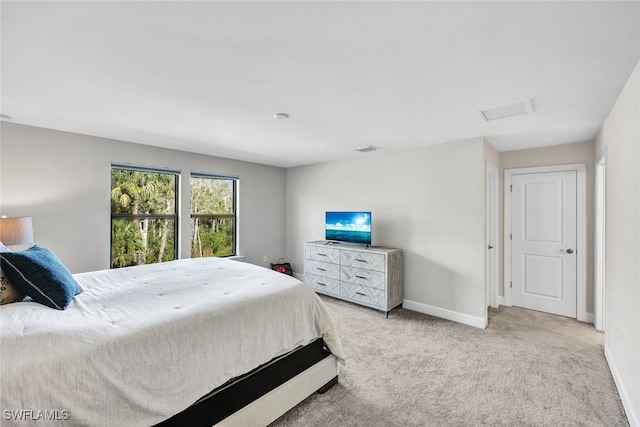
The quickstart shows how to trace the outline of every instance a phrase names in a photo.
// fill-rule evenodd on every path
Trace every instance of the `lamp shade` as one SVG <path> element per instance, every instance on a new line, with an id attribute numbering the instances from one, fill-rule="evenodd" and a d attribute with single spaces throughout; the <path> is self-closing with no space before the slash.
<path id="1" fill-rule="evenodd" d="M 16 217 L 14 218 L 0 218 L 0 242 L 7 246 L 33 243 L 34 241 L 32 223 L 32 217 Z"/>

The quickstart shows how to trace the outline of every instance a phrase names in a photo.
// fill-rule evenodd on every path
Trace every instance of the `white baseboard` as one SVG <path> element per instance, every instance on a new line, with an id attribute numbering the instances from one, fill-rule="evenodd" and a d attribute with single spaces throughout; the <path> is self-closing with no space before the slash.
<path id="1" fill-rule="evenodd" d="M 298 273 L 294 272 L 293 271 L 293 276 L 299 280 L 304 282 L 303 278 L 304 278 L 303 274 Z"/>
<path id="2" fill-rule="evenodd" d="M 608 349 L 607 345 L 605 343 L 604 349 L 604 353 L 615 383 L 628 419 L 630 427 L 640 427 L 640 420 L 639 416 L 636 412 L 636 408 L 634 408 L 621 376 L 614 359 Z"/>
<path id="3" fill-rule="evenodd" d="M 483 329 L 487 328 L 488 321 L 486 318 L 478 317 L 437 307 L 404 299 L 403 302 L 403 308 L 445 319 Z"/>

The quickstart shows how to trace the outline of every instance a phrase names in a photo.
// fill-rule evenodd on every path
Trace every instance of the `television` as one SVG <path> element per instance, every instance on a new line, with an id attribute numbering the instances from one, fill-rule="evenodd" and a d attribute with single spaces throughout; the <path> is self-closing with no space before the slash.
<path id="1" fill-rule="evenodd" d="M 325 240 L 364 244 L 364 245 L 371 245 L 371 211 L 353 211 L 349 212 L 339 211 L 327 211 L 325 218 Z"/>

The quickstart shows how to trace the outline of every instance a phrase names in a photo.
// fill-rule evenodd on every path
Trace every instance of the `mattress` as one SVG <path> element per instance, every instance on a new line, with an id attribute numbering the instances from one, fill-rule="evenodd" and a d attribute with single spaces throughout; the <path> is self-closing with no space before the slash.
<path id="1" fill-rule="evenodd" d="M 78 274 L 74 276 L 83 289 L 63 312 L 32 302 L 23 302 L 0 306 L 0 404 L 3 425 L 25 425 L 26 420 L 38 425 L 146 426 L 155 424 L 181 411 L 216 387 L 300 346 L 322 338 L 333 354 L 343 360 L 343 351 L 333 323 L 321 300 L 307 287 L 295 278 L 246 263 L 216 258 L 198 258 L 172 261 L 158 264 Z"/>

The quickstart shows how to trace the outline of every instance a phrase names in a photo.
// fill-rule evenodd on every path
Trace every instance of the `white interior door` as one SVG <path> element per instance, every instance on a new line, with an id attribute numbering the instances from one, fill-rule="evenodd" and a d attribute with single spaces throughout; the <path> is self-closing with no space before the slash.
<path id="1" fill-rule="evenodd" d="M 576 313 L 577 263 L 577 187 L 576 171 L 519 174 L 512 177 L 512 210 L 511 297 L 513 305 L 575 318 Z"/>

